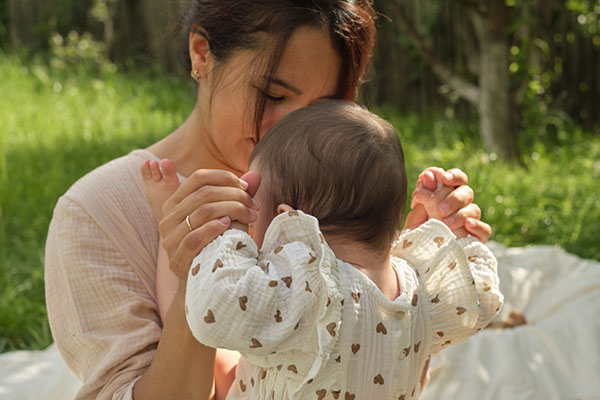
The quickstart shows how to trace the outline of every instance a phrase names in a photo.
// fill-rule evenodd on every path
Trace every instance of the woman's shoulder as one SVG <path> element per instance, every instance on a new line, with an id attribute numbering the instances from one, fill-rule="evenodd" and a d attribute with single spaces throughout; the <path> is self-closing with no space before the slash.
<path id="1" fill-rule="evenodd" d="M 100 166 L 88 173 L 73 184 L 64 195 L 59 198 L 55 208 L 51 226 L 58 225 L 76 226 L 80 228 L 82 223 L 93 224 L 105 232 L 120 231 L 137 231 L 139 237 L 143 238 L 150 237 L 152 243 L 157 232 L 157 224 L 144 194 L 140 170 L 141 164 L 148 159 L 157 159 L 154 155 L 144 150 L 136 150 L 128 154 L 110 161 Z"/>
<path id="2" fill-rule="evenodd" d="M 135 150 L 128 154 L 110 161 L 92 170 L 75 182 L 59 200 L 74 202 L 92 213 L 99 209 L 105 209 L 107 204 L 121 208 L 134 202 L 139 206 L 146 203 L 144 196 L 140 168 L 143 162 L 147 160 L 158 159 L 153 154 L 146 150 Z"/>

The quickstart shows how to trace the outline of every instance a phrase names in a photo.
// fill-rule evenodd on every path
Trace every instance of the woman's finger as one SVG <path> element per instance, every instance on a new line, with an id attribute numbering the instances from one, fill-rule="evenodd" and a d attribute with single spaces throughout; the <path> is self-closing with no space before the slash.
<path id="1" fill-rule="evenodd" d="M 490 237 L 492 232 L 491 226 L 484 222 L 477 219 L 469 218 L 465 221 L 465 228 L 468 232 L 470 234 L 478 238 L 482 243 L 486 243 Z"/>
<path id="2" fill-rule="evenodd" d="M 460 186 L 453 190 L 438 206 L 437 211 L 442 218 L 447 217 L 455 213 L 459 210 L 467 206 L 472 203 L 474 194 L 472 189 L 468 186 Z"/>
<path id="3" fill-rule="evenodd" d="M 471 218 L 479 220 L 481 217 L 481 208 L 476 204 L 472 203 L 467 206 L 459 210 L 455 213 L 443 219 L 443 222 L 453 231 L 458 229 L 464 227 L 467 218 Z"/>
<path id="4" fill-rule="evenodd" d="M 201 205 L 189 214 L 189 219 L 185 216 L 173 227 L 173 220 L 165 218 L 159 223 L 159 230 L 164 239 L 163 246 L 170 258 L 174 254 L 181 243 L 188 235 L 204 225 L 212 221 L 223 217 L 227 217 L 231 220 L 239 222 L 246 225 L 255 222 L 257 218 L 257 212 L 236 201 L 225 201 L 221 202 L 207 203 Z M 195 250 L 197 254 L 203 248 L 199 248 Z"/>
<path id="5" fill-rule="evenodd" d="M 208 202 L 201 205 L 190 214 L 189 222 L 193 229 L 194 229 L 214 219 L 227 216 L 233 221 L 237 221 L 245 225 L 256 222 L 257 216 L 257 210 L 250 208 L 245 204 L 235 200 L 233 201 Z"/>
<path id="6" fill-rule="evenodd" d="M 442 180 L 443 184 L 447 186 L 456 187 L 460 186 L 467 185 L 468 181 L 468 176 L 461 170 L 457 168 L 453 168 L 445 172 L 442 176 Z"/>
<path id="7" fill-rule="evenodd" d="M 179 244 L 175 250 L 169 256 L 171 270 L 179 279 L 186 280 L 193 260 L 200 250 L 226 230 L 229 226 L 231 222 L 229 218 L 225 217 L 220 220 L 214 220 L 207 223 L 187 234 Z"/>
<path id="8" fill-rule="evenodd" d="M 207 185 L 200 188 L 190 194 L 180 202 L 168 210 L 160 224 L 161 233 L 165 234 L 174 229 L 189 215 L 193 219 L 193 226 L 197 227 L 208 221 L 221 216 L 228 215 L 234 220 L 244 217 L 251 210 L 258 210 L 260 205 L 245 191 L 239 188 L 224 186 L 213 186 Z M 226 202 L 236 202 L 245 207 L 245 210 L 236 208 L 233 215 L 223 212 L 219 215 L 209 213 L 207 217 L 203 218 L 199 215 L 208 213 L 197 213 L 196 211 L 203 208 L 211 208 L 210 204 Z M 196 213 L 196 217 L 192 216 Z"/>
<path id="9" fill-rule="evenodd" d="M 240 179 L 234 174 L 228 171 L 220 170 L 214 170 L 202 169 L 194 172 L 177 190 L 165 203 L 163 209 L 167 212 L 189 196 L 192 193 L 204 186 L 226 186 L 240 189 L 244 191 L 248 188 L 248 183 Z"/>

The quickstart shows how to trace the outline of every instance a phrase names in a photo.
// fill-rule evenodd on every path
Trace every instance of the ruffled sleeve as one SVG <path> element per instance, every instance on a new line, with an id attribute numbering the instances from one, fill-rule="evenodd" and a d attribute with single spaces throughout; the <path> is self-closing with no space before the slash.
<path id="1" fill-rule="evenodd" d="M 325 244 L 316 219 L 300 212 L 291 212 L 280 215 L 274 219 L 266 233 L 262 251 L 258 252 L 256 245 L 249 235 L 239 230 L 229 230 L 209 244 L 194 260 L 188 278 L 186 297 L 186 312 L 188 324 L 197 340 L 210 347 L 220 347 L 240 351 L 243 355 L 262 356 L 276 352 L 300 349 L 307 333 L 314 330 L 315 323 L 321 316 L 330 294 L 331 280 L 337 276 L 337 266 L 334 255 Z M 335 334 L 339 327 L 330 326 L 331 332 Z"/>
<path id="2" fill-rule="evenodd" d="M 393 246 L 392 254 L 405 259 L 414 268 L 419 279 L 421 302 L 428 323 L 432 346 L 431 352 L 434 353 L 449 345 L 461 342 L 488 324 L 501 307 L 503 299 L 498 287 L 497 262 L 490 250 L 475 238 L 456 239 L 450 230 L 442 223 L 436 220 L 431 220 L 414 230 L 404 232 Z"/>

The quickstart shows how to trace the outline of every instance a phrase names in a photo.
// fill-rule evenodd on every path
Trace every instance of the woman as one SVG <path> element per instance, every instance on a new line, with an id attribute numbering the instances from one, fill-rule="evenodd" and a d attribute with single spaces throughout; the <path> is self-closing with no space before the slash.
<path id="1" fill-rule="evenodd" d="M 254 222 L 256 206 L 250 196 L 253 188 L 237 178 L 247 170 L 250 154 L 256 143 L 271 125 L 291 111 L 325 98 L 354 99 L 367 70 L 374 43 L 374 12 L 369 1 L 331 0 L 296 1 L 288 0 L 207 0 L 192 2 L 184 17 L 185 27 L 189 33 L 190 74 L 198 83 L 197 103 L 187 121 L 167 137 L 145 150 L 138 150 L 98 168 L 73 185 L 57 204 L 50 227 L 46 249 L 46 293 L 49 318 L 55 340 L 65 361 L 84 384 L 77 398 L 122 399 L 208 398 L 212 388 L 201 383 L 212 380 L 216 351 L 204 347 L 193 339 L 185 321 L 183 284 L 175 291 L 166 318 L 162 321 L 157 312 L 155 272 L 159 233 L 151 210 L 144 198 L 139 168 L 147 160 L 172 159 L 184 183 L 165 205 L 160 227 L 174 274 L 184 280 L 194 255 L 236 220 L 246 224 Z M 425 189 L 431 185 L 432 173 L 426 170 L 415 196 L 415 208 L 407 217 L 406 227 L 414 227 L 426 220 L 433 210 L 447 217 L 451 229 L 466 229 L 484 241 L 490 236 L 490 227 L 479 220 L 479 208 L 472 204 L 472 191 L 467 187 L 465 174 L 454 169 L 444 180 L 446 188 L 434 197 Z"/>

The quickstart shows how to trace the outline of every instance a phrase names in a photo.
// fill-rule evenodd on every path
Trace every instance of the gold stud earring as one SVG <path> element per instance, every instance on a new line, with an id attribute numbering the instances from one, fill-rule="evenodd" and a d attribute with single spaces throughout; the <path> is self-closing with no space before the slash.
<path id="1" fill-rule="evenodd" d="M 197 82 L 199 81 L 198 77 L 199 73 L 200 72 L 196 69 L 193 69 L 190 74 L 193 79 Z"/>

